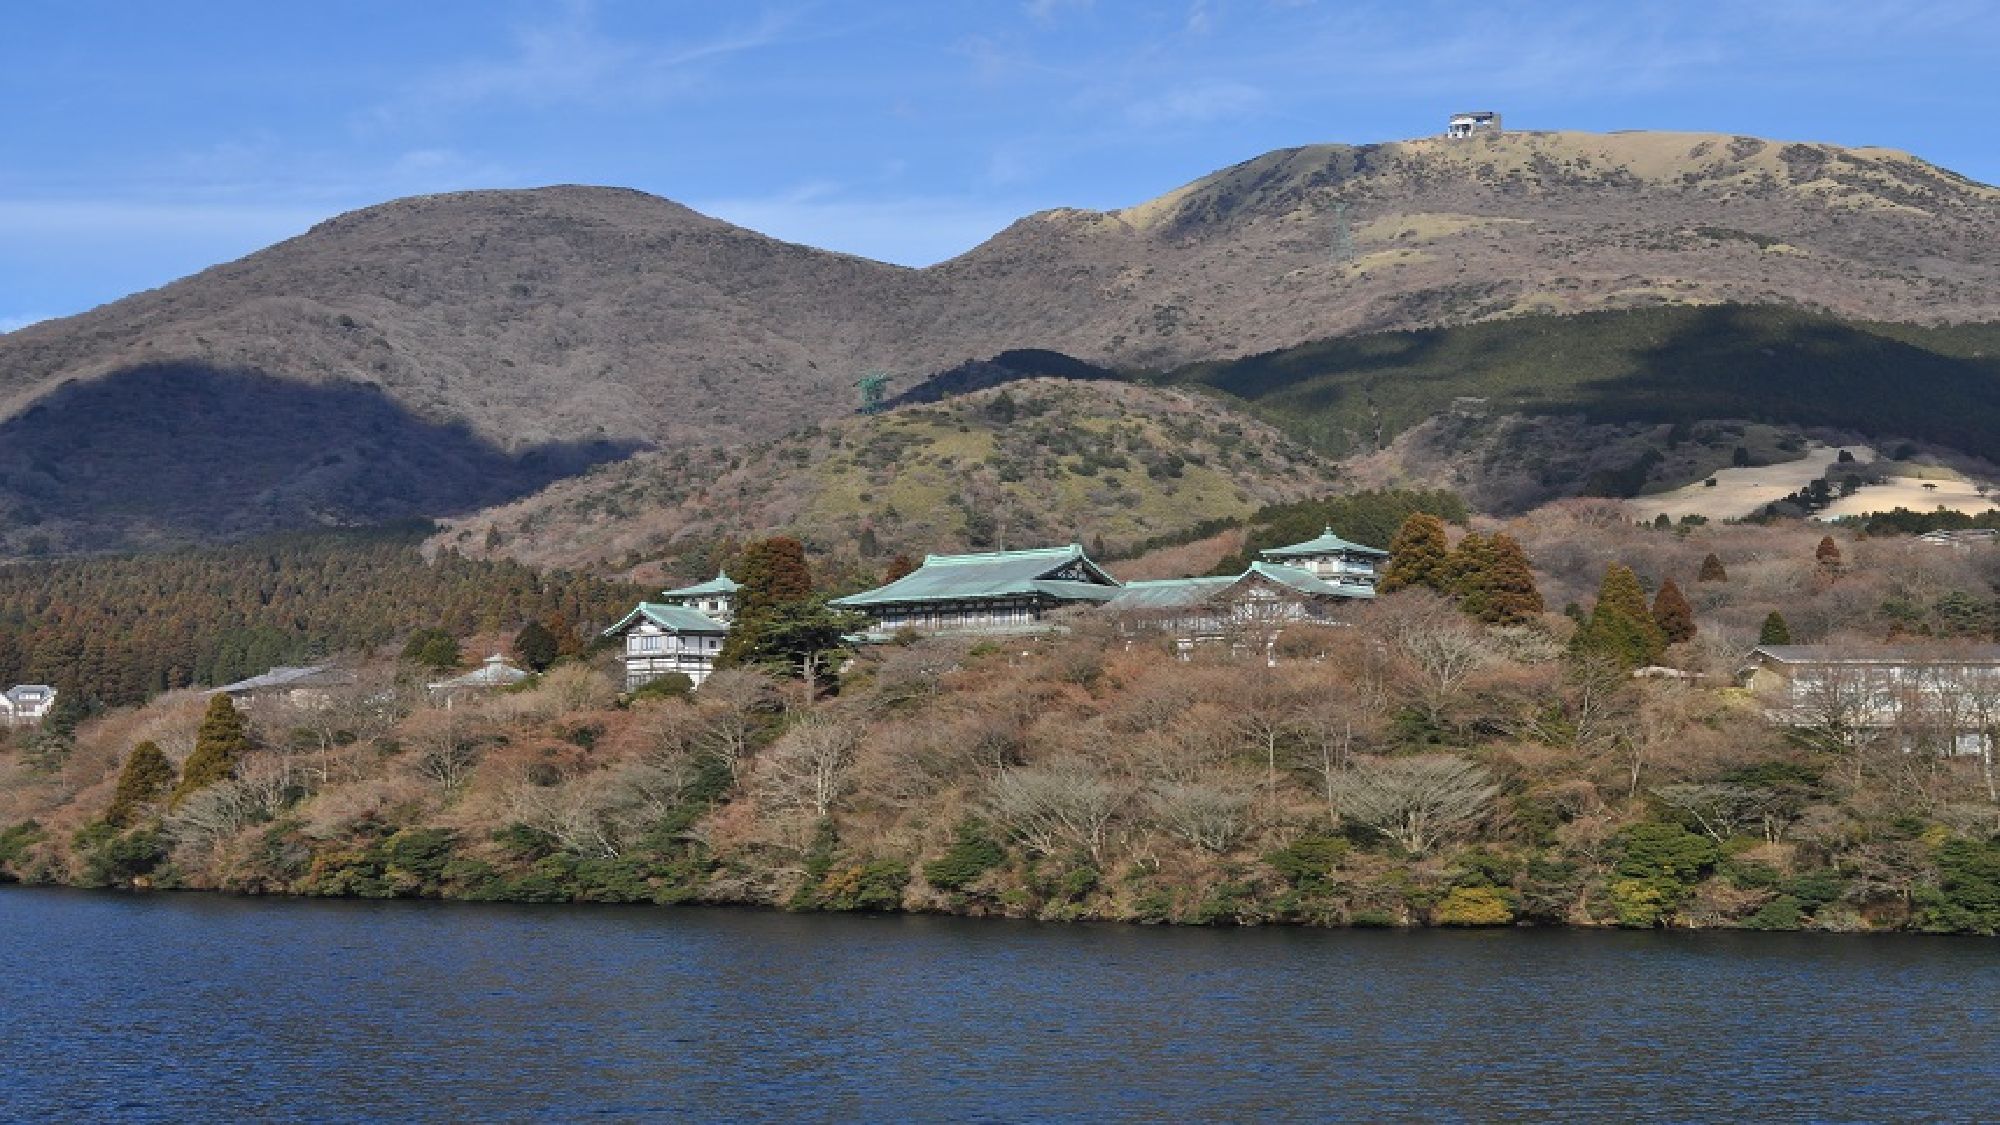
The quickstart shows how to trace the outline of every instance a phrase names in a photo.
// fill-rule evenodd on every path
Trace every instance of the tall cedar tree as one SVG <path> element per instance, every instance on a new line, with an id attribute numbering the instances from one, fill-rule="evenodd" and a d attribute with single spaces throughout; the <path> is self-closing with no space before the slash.
<path id="1" fill-rule="evenodd" d="M 1824 570 L 1838 570 L 1843 562 L 1842 552 L 1832 537 L 1828 535 L 1823 537 L 1815 549 L 1815 557 L 1818 567 Z"/>
<path id="2" fill-rule="evenodd" d="M 1664 580 L 1653 601 L 1652 616 L 1670 645 L 1692 640 L 1698 632 L 1692 608 L 1677 583 L 1669 578 Z"/>
<path id="3" fill-rule="evenodd" d="M 230 778 L 252 748 L 244 718 L 225 693 L 213 696 L 197 732 L 195 747 L 185 763 L 180 781 L 173 793 L 173 803 L 177 805 L 195 792 Z"/>
<path id="4" fill-rule="evenodd" d="M 1485 619 L 1483 608 L 1488 600 L 1488 585 L 1493 562 L 1490 539 L 1475 531 L 1468 531 L 1459 541 L 1447 557 L 1446 566 L 1450 592 L 1463 612 L 1481 620 Z"/>
<path id="5" fill-rule="evenodd" d="M 1791 636 L 1788 625 L 1779 612 L 1773 609 L 1761 626 L 1758 643 L 1762 645 L 1787 645 L 1791 643 Z"/>
<path id="6" fill-rule="evenodd" d="M 1391 559 L 1383 574 L 1381 590 L 1389 592 L 1408 587 L 1425 587 L 1446 595 L 1451 595 L 1450 553 L 1444 521 L 1428 513 L 1416 513 L 1407 518 L 1390 543 Z"/>
<path id="7" fill-rule="evenodd" d="M 154 741 L 147 740 L 137 744 L 129 754 L 119 776 L 113 798 L 104 815 L 105 821 L 116 826 L 126 826 L 142 807 L 160 798 L 172 788 L 176 779 L 176 769 Z"/>
<path id="8" fill-rule="evenodd" d="M 718 666 L 730 667 L 780 657 L 767 635 L 782 631 L 780 620 L 789 617 L 813 596 L 812 580 L 802 544 L 793 537 L 773 537 L 748 544 L 733 569 L 740 586 L 734 623 L 718 657 Z"/>
<path id="9" fill-rule="evenodd" d="M 1527 623 L 1545 611 L 1546 605 L 1536 583 L 1532 568 L 1524 550 L 1516 539 L 1504 533 L 1497 533 L 1490 540 L 1490 565 L 1485 585 L 1486 602 L 1480 620 L 1499 625 L 1518 625 Z"/>
<path id="10" fill-rule="evenodd" d="M 1728 582 L 1728 576 L 1725 566 L 1716 554 L 1710 553 L 1705 556 L 1702 562 L 1696 579 L 1701 582 Z"/>
<path id="11" fill-rule="evenodd" d="M 1667 640 L 1653 616 L 1638 578 L 1629 567 L 1614 563 L 1607 568 L 1596 604 L 1572 643 L 1580 654 L 1597 656 L 1629 669 L 1656 663 L 1664 652 Z"/>
<path id="12" fill-rule="evenodd" d="M 741 588 L 738 592 L 737 615 L 747 617 L 775 607 L 807 600 L 813 593 L 813 583 L 803 547 L 798 539 L 787 537 L 774 537 L 755 542 L 746 547 L 734 570 Z"/>

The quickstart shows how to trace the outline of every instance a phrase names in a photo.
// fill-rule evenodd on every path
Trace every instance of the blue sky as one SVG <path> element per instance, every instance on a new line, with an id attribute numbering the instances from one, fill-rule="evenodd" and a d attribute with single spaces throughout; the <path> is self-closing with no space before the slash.
<path id="1" fill-rule="evenodd" d="M 0 20 L 0 330 L 80 310 L 249 252 L 340 211 L 411 193 L 584 181 L 642 188 L 783 238 L 915 265 L 964 251 L 1022 213 L 1050 206 L 1121 207 L 1270 148 L 1325 141 L 1362 142 L 1432 134 L 1454 108 L 1496 108 L 1522 128 L 1705 130 L 1902 148 L 1989 183 L 2000 182 L 2000 6 L 1992 0 L 1441 4 L 1420 0 L 1181 0 L 1161 5 L 1084 0 L 675 3 L 670 0 L 352 0 L 348 2 L 7 0 Z"/>

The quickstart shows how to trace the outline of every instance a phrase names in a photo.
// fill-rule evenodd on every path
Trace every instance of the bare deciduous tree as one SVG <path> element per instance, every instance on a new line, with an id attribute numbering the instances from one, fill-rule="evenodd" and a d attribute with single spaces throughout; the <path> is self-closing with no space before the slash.
<path id="1" fill-rule="evenodd" d="M 824 818 L 844 793 L 859 743 L 859 733 L 852 727 L 836 720 L 814 719 L 798 724 L 782 736 L 763 757 L 760 763 L 758 793 L 767 808 L 810 813 L 817 818 Z"/>
<path id="2" fill-rule="evenodd" d="M 167 833 L 178 845 L 190 847 L 215 847 L 265 817 L 268 811 L 257 791 L 240 781 L 227 780 L 206 787 L 186 797 L 164 823 Z"/>
<path id="3" fill-rule="evenodd" d="M 1240 788 L 1205 782 L 1181 783 L 1155 783 L 1149 795 L 1148 804 L 1153 816 L 1168 832 L 1203 850 L 1219 853 L 1229 850 L 1251 828 L 1254 800 L 1250 793 Z"/>
<path id="4" fill-rule="evenodd" d="M 1488 771 L 1478 764 L 1451 755 L 1429 755 L 1416 757 L 1357 759 L 1353 767 L 1337 780 L 1332 793 L 1335 807 L 1343 817 L 1387 835 L 1413 854 L 1422 855 L 1439 843 L 1473 827 L 1483 817 L 1499 788 L 1491 783 Z"/>
<path id="5" fill-rule="evenodd" d="M 512 819 L 549 836 L 568 852 L 614 858 L 681 804 L 695 776 L 691 764 L 684 762 L 677 767 L 631 762 L 622 766 L 569 779 L 552 786 L 518 785 L 507 794 Z"/>
<path id="6" fill-rule="evenodd" d="M 1113 823 L 1131 795 L 1125 786 L 1099 773 L 1083 762 L 1069 761 L 1046 769 L 1028 768 L 1008 770 L 992 782 L 988 802 L 994 820 L 1008 828 L 1033 851 L 1052 856 L 1068 849 L 1082 849 L 1097 863 L 1103 857 Z"/>
<path id="7" fill-rule="evenodd" d="M 475 716 L 464 710 L 432 710 L 417 714 L 404 728 L 406 738 L 415 752 L 413 767 L 418 774 L 437 785 L 447 797 L 455 795 L 469 779 L 479 759 L 483 742 L 481 725 Z"/>
<path id="8" fill-rule="evenodd" d="M 740 781 L 745 764 L 773 714 L 782 709 L 782 691 L 769 674 L 749 669 L 726 669 L 706 678 L 696 703 L 703 723 L 698 739 L 700 749 L 725 765 L 732 779 Z"/>

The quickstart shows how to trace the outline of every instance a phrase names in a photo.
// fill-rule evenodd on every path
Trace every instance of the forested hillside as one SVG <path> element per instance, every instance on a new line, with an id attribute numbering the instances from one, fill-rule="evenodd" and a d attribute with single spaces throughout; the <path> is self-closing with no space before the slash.
<path id="1" fill-rule="evenodd" d="M 135 703 L 166 689 L 228 682 L 281 665 L 399 641 L 418 628 L 441 627 L 459 636 L 518 628 L 527 621 L 560 618 L 584 631 L 603 626 L 630 607 L 639 590 L 579 574 L 540 571 L 512 562 L 469 560 L 447 552 L 429 562 L 418 551 L 427 525 L 368 533 L 297 534 L 226 547 L 154 555 L 0 566 L 0 686 L 26 681 L 54 684 L 73 701 L 95 706 Z"/>
<path id="2" fill-rule="evenodd" d="M 1471 325 L 1336 338 L 1232 361 L 1195 365 L 1157 377 L 1162 383 L 1208 387 L 1251 405 L 1259 415 L 1335 457 L 1380 448 L 1418 423 L 1457 406 L 1489 414 L 1576 414 L 1596 421 L 1663 423 L 1722 419 L 1839 428 L 1870 436 L 1932 442 L 2000 460 L 2000 434 L 1990 422 L 2000 415 L 2000 322 L 1941 327 L 1847 321 L 1790 308 L 1724 305 L 1592 312 L 1566 316 L 1529 316 Z"/>

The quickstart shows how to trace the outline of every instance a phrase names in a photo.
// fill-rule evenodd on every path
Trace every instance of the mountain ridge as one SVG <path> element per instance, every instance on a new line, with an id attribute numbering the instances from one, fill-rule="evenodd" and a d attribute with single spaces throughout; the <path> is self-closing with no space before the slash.
<path id="1" fill-rule="evenodd" d="M 785 243 L 633 189 L 562 186 L 410 197 L 338 216 L 261 252 L 79 315 L 0 336 L 0 421 L 17 418 L 61 387 L 142 369 L 242 373 L 304 384 L 355 384 L 378 391 L 418 428 L 459 425 L 506 457 L 553 447 L 728 448 L 848 413 L 862 371 L 886 369 L 898 384 L 1011 349 L 1047 349 L 1102 367 L 1151 372 L 1251 356 L 1320 339 L 1532 315 L 1684 304 L 1786 304 L 1838 317 L 1954 323 L 2000 319 L 2000 192 L 1902 153 L 1705 134 L 1512 133 L 1485 138 L 1303 146 L 1266 153 L 1117 211 L 1050 210 L 1025 217 L 966 253 L 921 270 Z M 347 519 L 349 513 L 275 504 L 230 525 L 296 526 Z M 23 537 L 20 482 L 0 478 L 0 554 Z M 79 526 L 57 549 L 116 546 L 118 534 Z M 326 453 L 310 432 L 293 440 L 302 460 Z M 410 490 L 418 482 L 388 473 L 379 487 Z"/>

